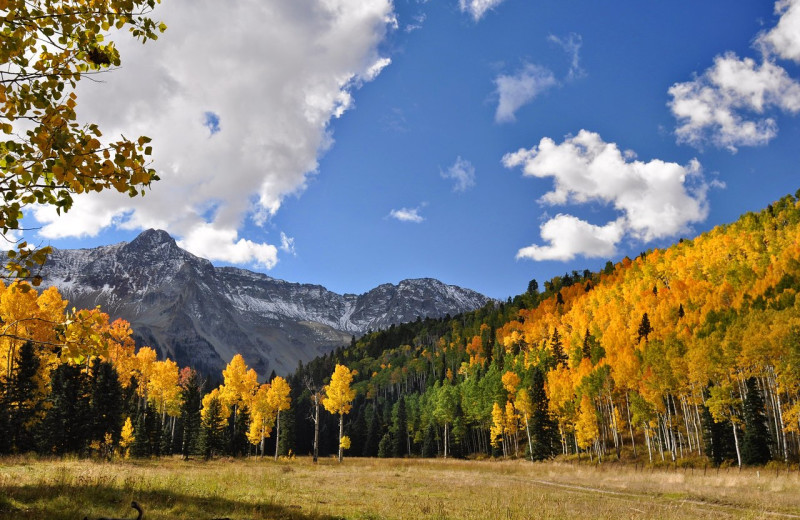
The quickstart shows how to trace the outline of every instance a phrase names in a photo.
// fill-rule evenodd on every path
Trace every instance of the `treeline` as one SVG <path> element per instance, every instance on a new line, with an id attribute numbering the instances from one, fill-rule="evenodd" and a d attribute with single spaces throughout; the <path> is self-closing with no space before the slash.
<path id="1" fill-rule="evenodd" d="M 304 426 L 314 385 L 322 384 L 338 362 L 355 371 L 356 400 L 345 427 L 353 455 L 450 455 L 473 454 L 544 457 L 554 454 L 645 457 L 650 462 L 706 457 L 716 463 L 761 464 L 771 461 L 797 462 L 800 455 L 800 207 L 797 198 L 789 195 L 759 213 L 748 213 L 735 222 L 663 250 L 651 250 L 595 273 L 574 271 L 544 283 L 544 291 L 532 280 L 526 293 L 506 302 L 449 319 L 423 320 L 376 332 L 298 368 L 292 377 L 295 451 L 308 452 L 312 442 Z M 322 449 L 332 452 L 336 446 L 323 444 Z"/>
<path id="2" fill-rule="evenodd" d="M 0 358 L 2 365 L 0 376 L 0 454 L 35 452 L 47 455 L 126 456 L 147 457 L 165 455 L 201 456 L 263 454 L 275 449 L 276 441 L 268 442 L 271 437 L 278 438 L 281 415 L 289 406 L 289 388 L 284 378 L 274 377 L 269 384 L 258 384 L 256 373 L 247 367 L 241 356 L 236 355 L 222 373 L 223 384 L 212 390 L 208 382 L 190 367 L 181 369 L 171 360 L 158 360 L 156 352 L 147 346 L 136 350 L 129 324 L 123 320 L 109 321 L 108 315 L 97 310 L 65 313 L 66 303 L 54 287 L 39 293 L 22 281 L 7 287 L 0 282 Z"/>

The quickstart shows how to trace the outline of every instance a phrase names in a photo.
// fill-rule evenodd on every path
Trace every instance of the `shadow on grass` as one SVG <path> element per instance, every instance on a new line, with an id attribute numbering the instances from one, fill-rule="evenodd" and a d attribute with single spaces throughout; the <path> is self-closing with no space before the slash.
<path id="1" fill-rule="evenodd" d="M 174 493 L 162 490 L 152 490 L 136 491 L 93 483 L 86 485 L 52 485 L 15 487 L 6 483 L 0 490 L 0 519 L 28 519 L 81 520 L 87 516 L 91 520 L 105 515 L 117 518 L 136 518 L 136 513 L 129 507 L 132 500 L 136 501 L 144 508 L 144 518 L 148 520 L 170 519 L 203 520 L 218 518 L 229 518 L 233 520 L 253 519 L 288 520 L 341 520 L 341 518 L 315 512 L 313 503 L 306 506 L 286 506 L 264 501 L 246 500 L 236 501 L 214 496 L 198 496 Z"/>

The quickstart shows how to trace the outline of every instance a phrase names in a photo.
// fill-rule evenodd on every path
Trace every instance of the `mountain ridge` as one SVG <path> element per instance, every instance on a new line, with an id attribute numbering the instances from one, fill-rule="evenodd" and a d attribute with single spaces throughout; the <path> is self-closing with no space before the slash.
<path id="1" fill-rule="evenodd" d="M 216 267 L 209 261 L 185 251 L 166 231 L 149 229 L 130 241 L 90 249 L 54 250 L 42 270 L 43 284 L 56 286 L 71 306 L 92 308 L 98 305 L 113 318 L 123 318 L 131 323 L 137 344 L 153 346 L 162 356 L 169 356 L 182 365 L 192 366 L 206 373 L 218 373 L 236 352 L 242 353 L 249 364 L 264 378 L 272 370 L 285 374 L 296 368 L 298 361 L 308 361 L 350 341 L 351 337 L 422 317 L 440 317 L 472 310 L 493 301 L 484 295 L 430 278 L 408 279 L 394 284 L 386 283 L 362 294 L 337 294 L 320 285 L 286 281 L 238 267 Z"/>

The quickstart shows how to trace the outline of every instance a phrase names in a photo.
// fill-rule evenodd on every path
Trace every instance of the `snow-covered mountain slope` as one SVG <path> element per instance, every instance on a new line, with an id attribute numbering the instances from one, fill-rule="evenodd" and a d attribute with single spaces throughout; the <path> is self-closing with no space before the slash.
<path id="1" fill-rule="evenodd" d="M 362 295 L 340 295 L 317 285 L 291 283 L 247 270 L 229 267 L 215 267 L 208 261 L 184 251 L 165 231 L 147 230 L 129 243 L 79 250 L 54 250 L 43 270 L 44 287 L 55 285 L 74 308 L 92 308 L 99 305 L 114 318 L 120 317 L 131 322 L 138 344 L 150 345 L 182 366 L 192 366 L 205 373 L 217 374 L 237 351 L 262 377 L 274 370 L 281 375 L 294 371 L 299 360 L 304 362 L 349 342 L 352 336 L 422 317 L 453 315 L 483 306 L 491 300 L 481 294 L 432 279 L 405 280 L 396 285 L 384 284 Z"/>

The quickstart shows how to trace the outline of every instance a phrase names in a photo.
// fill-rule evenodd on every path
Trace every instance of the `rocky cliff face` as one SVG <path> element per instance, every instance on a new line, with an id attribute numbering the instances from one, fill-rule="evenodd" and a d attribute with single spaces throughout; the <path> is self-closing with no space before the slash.
<path id="1" fill-rule="evenodd" d="M 279 374 L 287 374 L 296 368 L 298 361 L 304 362 L 349 342 L 352 336 L 422 317 L 453 315 L 483 306 L 491 300 L 481 294 L 432 279 L 403 280 L 398 285 L 384 284 L 362 295 L 338 295 L 318 285 L 291 283 L 242 269 L 228 267 L 216 268 L 208 261 L 184 251 L 165 231 L 147 230 L 131 242 L 82 250 L 55 250 L 45 266 L 43 286 L 55 285 L 74 308 L 92 308 L 99 305 L 114 318 L 122 318 L 131 322 L 138 345 L 150 345 L 182 366 L 192 366 L 205 373 L 218 374 L 235 353 L 241 353 L 249 365 L 265 378 L 273 369 Z"/>

